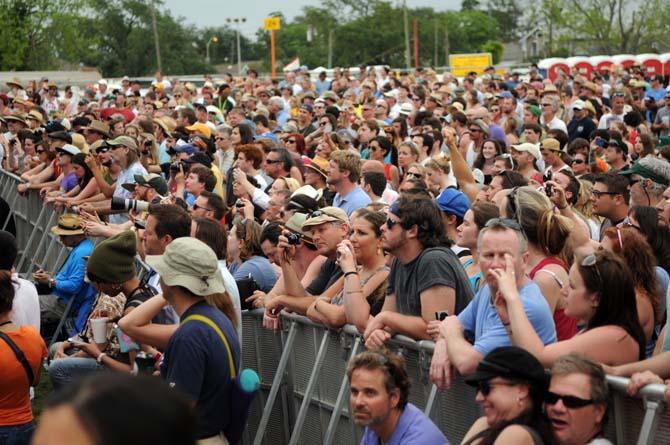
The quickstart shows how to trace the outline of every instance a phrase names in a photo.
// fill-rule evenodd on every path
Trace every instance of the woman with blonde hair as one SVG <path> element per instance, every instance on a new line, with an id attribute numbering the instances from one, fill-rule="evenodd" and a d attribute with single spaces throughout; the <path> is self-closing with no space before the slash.
<path id="1" fill-rule="evenodd" d="M 450 157 L 444 155 L 437 155 L 430 158 L 425 165 L 426 179 L 429 189 L 438 195 L 450 184 L 449 178 L 451 171 Z"/>
<path id="2" fill-rule="evenodd" d="M 149 173 L 161 173 L 161 169 L 158 154 L 158 145 L 154 136 L 149 133 L 141 133 L 138 140 L 140 159 L 141 163 Z"/>
<path id="3" fill-rule="evenodd" d="M 400 144 L 398 151 L 398 167 L 400 171 L 401 175 L 401 183 L 407 171 L 411 164 L 419 162 L 420 151 L 414 142 L 410 141 L 405 141 Z"/>
<path id="4" fill-rule="evenodd" d="M 528 252 L 529 256 L 526 269 L 529 276 L 538 286 L 546 299 L 554 316 L 558 341 L 568 339 L 575 335 L 577 325 L 575 319 L 566 316 L 564 312 L 564 300 L 561 296 L 561 290 L 568 282 L 568 267 L 559 257 L 563 250 L 573 225 L 572 221 L 554 212 L 553 205 L 546 195 L 528 186 L 514 188 L 506 197 L 506 203 L 501 210 L 501 214 L 505 217 L 516 220 L 520 225 L 528 240 Z"/>

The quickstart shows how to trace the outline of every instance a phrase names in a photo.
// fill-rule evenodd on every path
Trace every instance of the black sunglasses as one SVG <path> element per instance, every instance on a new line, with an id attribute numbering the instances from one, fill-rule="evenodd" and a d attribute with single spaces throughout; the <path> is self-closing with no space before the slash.
<path id="1" fill-rule="evenodd" d="M 280 160 L 272 160 L 266 159 L 266 163 L 269 164 L 275 164 L 283 162 Z"/>
<path id="2" fill-rule="evenodd" d="M 571 409 L 576 409 L 584 407 L 595 403 L 594 399 L 584 399 L 574 396 L 565 395 L 561 395 L 548 391 L 545 396 L 545 402 L 552 405 L 558 403 L 559 400 L 562 400 L 565 407 Z"/>
<path id="3" fill-rule="evenodd" d="M 491 391 L 494 386 L 514 386 L 516 383 L 508 382 L 493 382 L 493 383 L 489 380 L 485 380 L 478 382 L 477 387 L 478 391 L 485 397 L 489 395 Z"/>
<path id="4" fill-rule="evenodd" d="M 585 161 L 581 159 L 573 159 L 572 162 L 572 164 L 583 164 Z"/>
<path id="5" fill-rule="evenodd" d="M 387 228 L 390 230 L 392 230 L 394 226 L 400 223 L 400 221 L 395 221 L 389 218 L 387 218 L 386 223 Z"/>
<path id="6" fill-rule="evenodd" d="M 213 211 L 215 210 L 206 207 L 200 206 L 195 203 L 194 203 L 192 207 L 193 211 L 197 211 L 198 209 L 202 209 L 206 211 Z"/>

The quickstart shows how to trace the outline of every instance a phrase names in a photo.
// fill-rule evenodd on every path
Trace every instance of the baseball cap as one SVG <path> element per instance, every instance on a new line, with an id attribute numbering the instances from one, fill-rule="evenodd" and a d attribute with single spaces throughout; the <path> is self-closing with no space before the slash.
<path id="1" fill-rule="evenodd" d="M 107 141 L 107 144 L 111 146 L 118 146 L 122 145 L 136 151 L 139 149 L 136 142 L 134 138 L 127 136 L 123 135 Z"/>
<path id="2" fill-rule="evenodd" d="M 572 107 L 573 110 L 583 110 L 585 107 L 585 102 L 580 99 L 578 99 L 573 102 Z"/>
<path id="3" fill-rule="evenodd" d="M 541 143 L 541 148 L 544 149 L 555 151 L 560 151 L 560 143 L 557 139 L 551 138 L 545 138 Z"/>
<path id="4" fill-rule="evenodd" d="M 197 152 L 193 154 L 188 158 L 183 161 L 190 164 L 201 164 L 207 168 L 211 168 L 212 164 L 211 158 L 206 154 L 202 152 Z"/>
<path id="5" fill-rule="evenodd" d="M 633 163 L 629 169 L 620 171 L 617 174 L 627 176 L 636 174 L 644 178 L 649 179 L 655 183 L 660 184 L 667 187 L 670 183 L 670 177 L 666 174 L 665 176 L 660 172 L 667 172 L 666 161 L 650 157 L 645 157 Z"/>
<path id="6" fill-rule="evenodd" d="M 62 147 L 57 148 L 57 151 L 66 153 L 73 156 L 77 154 L 81 153 L 81 150 L 75 146 L 70 144 L 66 144 Z"/>
<path id="7" fill-rule="evenodd" d="M 479 382 L 489 380 L 496 377 L 500 377 L 512 380 L 523 380 L 535 383 L 545 387 L 549 385 L 549 377 L 545 372 L 544 368 L 540 362 L 531 354 L 524 349 L 514 346 L 506 346 L 496 348 L 485 356 L 478 365 L 475 372 L 466 378 L 466 383 L 472 386 L 476 386 Z"/>
<path id="8" fill-rule="evenodd" d="M 166 182 L 164 178 L 160 175 L 153 173 L 143 175 L 134 175 L 135 183 L 126 183 L 122 184 L 123 188 L 129 191 L 134 191 L 137 185 L 141 185 L 149 187 L 154 189 L 158 194 L 162 196 L 166 196 L 168 192 L 168 187 Z"/>
<path id="9" fill-rule="evenodd" d="M 147 255 L 146 260 L 147 264 L 151 267 L 160 275 L 163 282 L 169 286 L 181 286 L 187 289 L 195 295 L 203 296 L 225 292 L 222 276 L 219 271 L 217 258 L 213 250 L 201 241 L 190 237 L 182 237 L 174 240 L 167 247 L 163 255 Z"/>
<path id="10" fill-rule="evenodd" d="M 313 239 L 312 232 L 308 230 L 304 230 L 304 224 L 308 218 L 304 213 L 295 213 L 285 224 L 285 228 L 290 231 L 294 233 L 298 234 L 302 237 L 304 241 L 313 244 Z"/>
<path id="11" fill-rule="evenodd" d="M 199 151 L 199 149 L 195 146 L 191 144 L 185 144 L 181 145 L 177 145 L 171 149 L 175 152 L 178 153 L 184 152 L 190 155 L 191 155 Z"/>
<path id="12" fill-rule="evenodd" d="M 194 124 L 186 127 L 184 128 L 189 131 L 189 132 L 202 134 L 204 136 L 208 138 L 211 138 L 211 130 L 206 124 L 198 122 Z"/>
<path id="13" fill-rule="evenodd" d="M 349 220 L 345 211 L 336 207 L 325 207 L 311 213 L 303 224 L 301 229 L 306 230 L 306 228 L 323 224 L 329 222 L 336 222 L 348 224 Z"/>
<path id="14" fill-rule="evenodd" d="M 435 199 L 441 211 L 458 217 L 462 219 L 470 207 L 470 201 L 462 192 L 452 187 L 448 187 Z"/>
<path id="15" fill-rule="evenodd" d="M 509 91 L 505 90 L 501 92 L 498 95 L 499 98 L 512 98 L 514 97 L 512 93 Z"/>
<path id="16" fill-rule="evenodd" d="M 511 148 L 517 151 L 522 152 L 527 152 L 534 156 L 537 161 L 541 158 L 541 155 L 538 145 L 526 142 L 521 144 L 512 145 Z"/>

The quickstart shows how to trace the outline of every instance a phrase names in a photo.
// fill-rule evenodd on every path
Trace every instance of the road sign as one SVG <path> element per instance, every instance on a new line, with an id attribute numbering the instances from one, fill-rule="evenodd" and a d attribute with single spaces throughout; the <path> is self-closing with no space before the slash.
<path id="1" fill-rule="evenodd" d="M 264 19 L 264 30 L 271 31 L 279 30 L 281 28 L 280 17 L 270 17 Z"/>
<path id="2" fill-rule="evenodd" d="M 451 70 L 451 74 L 457 77 L 464 77 L 470 72 L 475 72 L 479 75 L 484 73 L 485 68 L 492 65 L 492 58 L 491 53 L 478 53 L 474 54 L 453 54 L 449 56 L 449 61 Z"/>

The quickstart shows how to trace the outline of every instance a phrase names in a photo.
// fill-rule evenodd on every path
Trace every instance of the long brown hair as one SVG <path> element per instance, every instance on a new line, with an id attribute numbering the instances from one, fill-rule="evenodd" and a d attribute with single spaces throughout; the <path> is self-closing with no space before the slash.
<path id="1" fill-rule="evenodd" d="M 208 295 L 204 297 L 208 304 L 215 307 L 225 314 L 231 321 L 236 329 L 240 321 L 237 319 L 237 315 L 232 302 L 231 297 L 228 292 L 222 292 Z"/>

